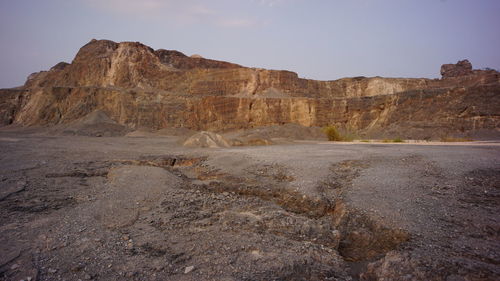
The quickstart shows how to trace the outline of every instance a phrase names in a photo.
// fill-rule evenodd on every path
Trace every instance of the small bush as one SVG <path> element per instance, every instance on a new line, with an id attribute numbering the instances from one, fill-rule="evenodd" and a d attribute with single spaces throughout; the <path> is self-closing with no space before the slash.
<path id="1" fill-rule="evenodd" d="M 406 142 L 402 139 L 398 137 L 394 139 L 384 139 L 383 142 L 386 143 L 402 143 Z"/>
<path id="2" fill-rule="evenodd" d="M 340 130 L 338 129 L 334 126 L 330 125 L 331 126 L 324 127 L 323 130 L 329 141 L 339 141 L 350 142 L 360 138 L 358 134 L 353 130 L 349 129 L 344 129 Z"/>
<path id="3" fill-rule="evenodd" d="M 328 126 L 323 128 L 323 131 L 327 137 L 329 141 L 342 141 L 342 138 L 336 127 L 332 126 Z"/>

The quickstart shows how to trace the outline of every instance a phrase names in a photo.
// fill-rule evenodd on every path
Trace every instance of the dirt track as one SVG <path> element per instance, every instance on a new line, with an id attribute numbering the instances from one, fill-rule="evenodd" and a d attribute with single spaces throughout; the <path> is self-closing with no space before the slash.
<path id="1" fill-rule="evenodd" d="M 5 280 L 79 280 L 358 280 L 498 280 L 500 276 L 500 148 L 497 144 L 429 146 L 425 145 L 304 143 L 222 149 L 191 149 L 180 147 L 176 137 L 127 138 L 55 137 L 2 130 L 0 137 L 0 279 Z"/>

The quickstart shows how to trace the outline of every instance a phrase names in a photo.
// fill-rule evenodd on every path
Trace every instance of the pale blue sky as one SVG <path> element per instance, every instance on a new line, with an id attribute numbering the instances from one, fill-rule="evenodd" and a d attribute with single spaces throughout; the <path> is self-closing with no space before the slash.
<path id="1" fill-rule="evenodd" d="M 117 41 L 139 41 L 154 48 L 175 49 L 188 55 L 199 54 L 205 57 L 238 63 L 247 66 L 296 71 L 301 77 L 326 80 L 355 76 L 416 77 L 438 78 L 441 64 L 468 58 L 475 68 L 491 67 L 500 70 L 500 0 L 204 0 L 0 0 L 0 88 L 22 85 L 30 73 L 47 69 L 61 61 L 71 62 L 79 48 L 93 38 Z"/>

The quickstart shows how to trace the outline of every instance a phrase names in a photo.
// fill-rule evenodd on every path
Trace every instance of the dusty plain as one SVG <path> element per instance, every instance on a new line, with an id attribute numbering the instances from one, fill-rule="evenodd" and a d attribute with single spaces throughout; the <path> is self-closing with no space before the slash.
<path id="1" fill-rule="evenodd" d="M 302 141 L 278 142 L 273 145 L 208 149 L 182 147 L 180 136 L 116 137 L 95 137 L 52 135 L 40 130 L 3 127 L 0 133 L 0 280 L 447 280 L 500 280 L 500 147 L 498 142 L 421 144 L 361 143 L 338 143 L 322 141 Z"/>

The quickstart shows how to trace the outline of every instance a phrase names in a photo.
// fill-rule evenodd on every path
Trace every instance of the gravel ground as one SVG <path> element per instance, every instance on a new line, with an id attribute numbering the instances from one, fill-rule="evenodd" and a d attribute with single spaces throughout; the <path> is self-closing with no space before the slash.
<path id="1" fill-rule="evenodd" d="M 0 130 L 0 280 L 366 280 L 498 280 L 500 276 L 500 207 L 500 145 L 494 142 L 471 145 L 467 143 L 448 145 L 300 142 L 279 145 L 212 149 L 185 148 L 179 145 L 179 137 L 107 137 L 49 136 L 37 130 Z"/>

